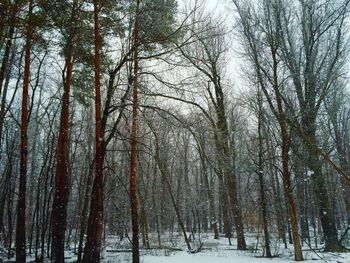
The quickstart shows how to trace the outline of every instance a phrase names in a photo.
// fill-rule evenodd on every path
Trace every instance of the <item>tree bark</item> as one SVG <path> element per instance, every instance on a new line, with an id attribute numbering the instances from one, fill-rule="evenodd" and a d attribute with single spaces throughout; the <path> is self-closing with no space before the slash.
<path id="1" fill-rule="evenodd" d="M 16 17 L 18 10 L 18 3 L 14 3 L 12 7 L 12 11 L 10 16 L 9 21 L 10 22 L 8 26 L 7 39 L 6 43 L 3 57 L 2 62 L 0 69 L 0 96 L 2 93 L 3 89 L 3 85 L 6 75 L 8 71 L 8 67 L 12 65 L 9 64 L 10 57 L 10 53 L 13 42 L 13 38 L 15 30 L 15 25 L 14 25 Z M 0 29 L 0 39 L 4 38 L 3 37 L 1 29 L 4 28 L 1 24 Z M 7 17 L 4 14 L 4 17 L 0 18 L 0 21 L 5 19 L 3 18 Z M 5 10 L 6 8 L 2 9 Z"/>
<path id="2" fill-rule="evenodd" d="M 81 223 L 80 228 L 79 239 L 77 257 L 77 262 L 80 263 L 82 259 L 83 245 L 87 222 L 86 218 L 88 214 L 89 204 L 89 197 L 91 194 L 91 188 L 93 177 L 93 164 L 91 164 L 90 166 L 89 164 L 85 188 L 84 195 L 83 205 L 81 213 Z M 90 132 L 90 123 L 89 121 L 87 131 L 88 129 L 88 147 L 86 160 L 89 162 L 90 161 L 91 151 L 91 146 L 93 142 L 92 132 Z"/>
<path id="3" fill-rule="evenodd" d="M 271 53 L 273 61 L 273 87 L 276 100 L 277 104 L 278 114 L 278 120 L 280 128 L 282 145 L 282 161 L 283 179 L 283 183 L 288 206 L 291 227 L 292 229 L 293 242 L 295 251 L 295 260 L 300 261 L 304 260 L 301 247 L 299 234 L 298 233 L 298 223 L 293 195 L 292 192 L 293 191 L 290 177 L 289 168 L 289 149 L 290 141 L 287 130 L 286 118 L 285 113 L 283 109 L 282 101 L 279 89 L 278 76 L 278 71 L 277 50 L 275 47 L 271 47 Z"/>
<path id="4" fill-rule="evenodd" d="M 319 216 L 321 221 L 322 228 L 325 244 L 325 251 L 338 252 L 342 252 L 346 250 L 340 243 L 338 239 L 336 226 L 333 217 L 331 209 L 325 180 L 324 176 L 322 172 L 322 165 L 319 159 L 319 155 L 317 151 L 313 150 L 314 149 L 313 145 L 317 145 L 316 136 L 315 130 L 310 129 L 313 125 L 307 122 L 307 127 L 303 126 L 310 131 L 307 136 L 310 144 L 308 148 L 309 157 L 308 160 L 309 167 L 313 173 L 312 178 L 314 185 L 314 189 L 316 200 L 318 207 Z"/>
<path id="5" fill-rule="evenodd" d="M 52 233 L 51 256 L 52 261 L 59 263 L 64 263 L 64 248 L 66 224 L 67 212 L 67 208 L 69 193 L 68 177 L 69 173 L 69 128 L 70 106 L 70 90 L 73 68 L 73 48 L 72 35 L 70 35 L 67 42 L 66 59 L 66 71 L 65 86 L 62 101 L 61 119 L 58 140 L 56 160 L 55 192 L 52 207 L 52 220 L 51 229 Z M 73 7 L 73 13 L 75 7 Z"/>
<path id="6" fill-rule="evenodd" d="M 12 39 L 14 35 L 14 26 L 10 26 L 8 34 L 8 39 L 6 42 L 6 44 L 3 58 L 2 63 L 0 70 L 0 93 L 1 97 L 0 108 L 0 148 L 2 145 L 2 140 L 3 130 L 5 115 L 5 106 L 7 94 L 8 87 L 8 83 L 12 66 L 12 61 L 14 60 L 14 56 L 16 51 L 12 46 L 14 40 Z M 11 55 L 11 48 L 13 49 Z M 0 161 L 2 157 L 0 154 Z"/>
<path id="7" fill-rule="evenodd" d="M 214 232 L 214 239 L 218 239 L 219 237 L 217 222 L 216 213 L 214 205 L 214 197 L 212 191 L 210 187 L 208 176 L 208 172 L 205 157 L 205 142 L 203 137 L 202 136 L 196 140 L 198 145 L 201 164 L 202 167 L 201 167 L 204 184 L 207 195 L 209 207 L 209 209 L 212 225 Z"/>
<path id="8" fill-rule="evenodd" d="M 244 229 L 242 217 L 242 211 L 238 201 L 237 190 L 237 184 L 235 176 L 231 159 L 231 153 L 229 147 L 229 134 L 227 122 L 223 97 L 224 95 L 221 86 L 218 81 L 214 79 L 214 85 L 216 96 L 217 132 L 217 136 L 218 140 L 217 146 L 219 146 L 218 152 L 221 155 L 223 167 L 222 166 L 224 179 L 226 184 L 226 188 L 232 209 L 233 217 L 236 230 L 237 234 L 237 248 L 240 250 L 246 250 L 246 244 L 244 234 Z"/>
<path id="9" fill-rule="evenodd" d="M 16 263 L 25 263 L 26 259 L 26 220 L 25 216 L 26 196 L 26 186 L 27 164 L 28 145 L 27 138 L 28 114 L 29 83 L 30 79 L 30 63 L 31 41 L 32 29 L 29 21 L 32 14 L 33 8 L 33 4 L 32 0 L 29 0 L 29 4 L 28 19 L 26 31 L 25 58 L 25 65 L 23 85 L 22 102 L 21 129 L 20 161 L 20 172 L 19 187 L 18 200 L 17 213 L 16 236 Z"/>
<path id="10" fill-rule="evenodd" d="M 138 59 L 139 28 L 139 24 L 140 0 L 136 0 L 136 7 L 134 27 L 133 38 L 134 45 L 135 47 L 133 55 L 133 73 L 134 77 L 133 88 L 133 97 L 132 116 L 131 139 L 130 171 L 130 204 L 131 208 L 132 230 L 132 263 L 140 263 L 139 248 L 139 239 L 138 216 L 138 211 L 137 192 L 136 188 L 137 168 L 137 128 L 138 94 L 138 72 L 139 68 Z"/>
<path id="11" fill-rule="evenodd" d="M 263 143 L 262 132 L 263 118 L 262 99 L 261 94 L 259 89 L 258 94 L 258 108 L 259 106 L 258 113 L 258 139 L 259 143 L 258 158 L 258 170 L 257 172 L 259 180 L 260 194 L 260 203 L 262 215 L 264 235 L 265 241 L 265 247 L 266 257 L 272 258 L 270 246 L 268 226 L 267 205 L 265 191 L 264 172 L 263 153 Z"/>
<path id="12" fill-rule="evenodd" d="M 191 248 L 190 241 L 187 235 L 186 231 L 185 226 L 181 217 L 180 210 L 178 206 L 171 187 L 171 184 L 167 175 L 169 173 L 166 169 L 166 164 L 161 160 L 160 156 L 158 139 L 154 131 L 152 132 L 155 134 L 156 140 L 156 147 L 155 151 L 156 151 L 155 157 L 158 165 L 159 170 L 164 180 L 165 184 L 170 196 L 172 204 L 176 214 L 177 220 L 178 218 L 178 223 L 184 236 L 185 242 L 189 251 L 191 251 Z"/>
<path id="13" fill-rule="evenodd" d="M 104 212 L 103 207 L 104 190 L 103 189 L 103 158 L 104 160 L 103 151 L 103 134 L 101 124 L 101 103 L 100 80 L 100 43 L 101 45 L 99 27 L 99 10 L 100 6 L 98 0 L 94 0 L 94 33 L 95 53 L 95 57 L 94 61 L 95 65 L 95 146 L 95 176 L 91 196 L 91 200 L 87 234 L 87 239 L 82 262 L 87 263 L 96 263 L 100 262 L 100 257 L 102 237 L 103 215 Z"/>

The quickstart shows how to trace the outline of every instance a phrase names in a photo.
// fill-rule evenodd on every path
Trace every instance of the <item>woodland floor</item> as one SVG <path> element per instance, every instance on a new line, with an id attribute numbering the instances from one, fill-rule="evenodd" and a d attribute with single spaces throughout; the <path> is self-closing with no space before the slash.
<path id="1" fill-rule="evenodd" d="M 261 236 L 258 243 L 255 235 L 246 236 L 247 244 L 250 249 L 243 251 L 239 251 L 235 249 L 236 245 L 234 237 L 232 240 L 232 246 L 229 246 L 226 238 L 222 237 L 218 240 L 214 240 L 212 236 L 206 234 L 201 236 L 202 248 L 200 252 L 196 253 L 191 253 L 187 252 L 186 246 L 183 241 L 183 237 L 178 235 L 166 236 L 162 236 L 163 246 L 166 248 L 158 249 L 160 248 L 142 249 L 140 251 L 142 263 L 235 263 L 262 263 L 266 262 L 273 263 L 285 263 L 294 262 L 293 245 L 289 244 L 286 250 L 283 244 L 273 239 L 271 243 L 271 251 L 274 256 L 272 259 L 262 258 L 262 239 Z M 110 236 L 106 239 L 103 254 L 103 263 L 122 263 L 131 262 L 130 242 L 126 238 L 121 242 L 118 237 Z M 304 262 L 312 262 L 319 263 L 323 262 L 346 263 L 350 263 L 350 253 L 322 253 L 322 245 L 317 248 L 304 245 L 303 248 Z M 66 262 L 74 262 L 76 257 L 72 250 L 66 252 Z M 198 237 L 191 244 L 194 250 L 199 246 Z M 156 236 L 150 236 L 151 243 L 156 243 Z M 3 258 L 5 262 L 14 262 L 14 257 L 9 261 Z M 33 262 L 29 255 L 28 262 Z M 254 249 L 258 245 L 258 250 Z"/>

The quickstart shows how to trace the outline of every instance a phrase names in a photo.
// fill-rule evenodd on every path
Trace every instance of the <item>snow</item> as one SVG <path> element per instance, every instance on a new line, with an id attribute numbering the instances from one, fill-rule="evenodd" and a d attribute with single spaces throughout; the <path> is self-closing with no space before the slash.
<path id="1" fill-rule="evenodd" d="M 294 259 L 293 245 L 289 244 L 287 249 L 278 241 L 275 238 L 271 240 L 271 252 L 275 257 L 270 259 L 261 257 L 263 253 L 261 249 L 263 241 L 261 237 L 259 239 L 259 249 L 255 250 L 257 242 L 256 238 L 256 234 L 251 233 L 246 235 L 246 241 L 249 249 L 245 251 L 236 250 L 236 239 L 232 239 L 233 246 L 228 246 L 228 240 L 221 236 L 219 240 L 215 240 L 212 234 L 201 234 L 202 250 L 197 253 L 190 253 L 186 251 L 186 246 L 180 234 L 162 234 L 162 244 L 165 248 L 160 249 L 155 247 L 151 249 L 140 249 L 141 263 L 237 263 L 288 263 L 295 262 Z M 130 242 L 125 237 L 121 242 L 118 236 L 108 236 L 104 244 L 101 263 L 125 263 L 132 262 Z M 321 253 L 322 247 L 317 249 L 304 246 L 303 249 L 304 262 L 311 263 L 322 263 L 326 262 L 333 263 L 350 263 L 350 253 Z M 65 252 L 66 262 L 76 262 L 76 256 L 73 251 L 73 246 L 70 250 Z M 198 248 L 199 240 L 197 236 L 196 239 L 192 241 L 191 245 L 193 249 Z M 155 233 L 150 233 L 150 238 L 151 244 L 156 245 Z M 34 255 L 28 255 L 28 260 L 34 260 Z M 50 262 L 47 258 L 45 262 Z"/>
<path id="2" fill-rule="evenodd" d="M 266 262 L 273 263 L 285 263 L 296 262 L 292 259 L 288 259 L 283 256 L 270 259 L 266 258 L 258 258 L 245 252 L 239 251 L 221 251 L 217 252 L 205 252 L 194 254 L 190 254 L 186 252 L 179 252 L 169 256 L 143 256 L 141 262 L 146 263 L 231 263 L 235 262 L 242 263 L 262 263 Z M 318 263 L 323 262 L 346 263 L 350 263 L 350 253 L 343 254 L 325 253 L 321 253 L 320 258 L 313 252 L 304 252 L 305 262 L 313 262 Z"/>
<path id="3" fill-rule="evenodd" d="M 254 258 L 254 257 L 243 255 L 245 254 L 241 252 L 231 251 L 219 252 L 206 252 L 194 254 L 190 254 L 186 252 L 180 252 L 170 256 L 164 256 L 160 257 L 154 256 L 144 256 L 142 262 L 145 263 L 217 263 L 227 263 L 238 262 L 243 263 L 247 262 L 251 263 L 272 262 L 280 262 L 282 261 L 276 258 L 272 259 Z M 282 262 L 292 262 L 294 261 L 284 260 Z"/>
<path id="4" fill-rule="evenodd" d="M 149 250 L 141 249 L 140 254 L 142 263 L 230 263 L 262 263 L 266 262 L 273 263 L 287 263 L 294 262 L 293 245 L 289 244 L 287 249 L 280 243 L 276 240 L 271 242 L 271 247 L 272 253 L 277 256 L 270 259 L 261 257 L 262 253 L 262 249 L 256 250 L 252 249 L 256 247 L 256 235 L 251 235 L 246 237 L 247 242 L 249 249 L 245 251 L 236 250 L 236 240 L 232 239 L 233 246 L 229 246 L 226 238 L 222 237 L 218 240 L 214 240 L 212 234 L 208 235 L 202 235 L 201 240 L 203 243 L 202 251 L 198 253 L 190 253 L 186 251 L 186 246 L 181 235 L 168 237 L 162 235 L 163 245 L 170 247 L 182 249 L 182 251 L 173 251 L 169 249 L 151 249 Z M 326 262 L 335 263 L 350 263 L 350 253 L 323 253 L 318 249 L 311 249 L 307 246 L 303 247 L 304 262 L 309 262 L 322 263 Z M 120 263 L 125 262 L 132 262 L 131 257 L 131 253 L 108 253 L 109 249 L 114 249 L 117 242 L 120 247 L 120 242 L 115 239 L 111 238 L 107 245 L 104 255 L 104 259 L 102 262 Z M 198 244 L 198 238 L 191 244 L 194 250 Z M 259 246 L 260 248 L 263 240 L 260 237 Z"/>

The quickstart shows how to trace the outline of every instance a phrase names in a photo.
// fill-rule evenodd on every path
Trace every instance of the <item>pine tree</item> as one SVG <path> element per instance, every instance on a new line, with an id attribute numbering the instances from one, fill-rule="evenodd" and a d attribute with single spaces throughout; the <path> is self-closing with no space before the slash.
<path id="1" fill-rule="evenodd" d="M 100 6 L 98 0 L 94 0 L 94 31 L 95 53 L 95 57 L 94 61 L 95 65 L 95 177 L 92 190 L 90 210 L 87 233 L 87 239 L 84 251 L 84 254 L 82 262 L 87 263 L 96 263 L 100 262 L 101 245 L 103 221 L 103 200 L 104 196 L 103 185 L 103 156 L 102 152 L 103 142 L 103 133 L 101 127 L 101 105 L 100 82 L 100 47 L 101 43 L 99 25 L 99 10 Z"/>
<path id="2" fill-rule="evenodd" d="M 17 214 L 16 237 L 16 263 L 26 263 L 26 219 L 25 215 L 26 199 L 26 186 L 27 166 L 28 144 L 27 132 L 28 124 L 28 104 L 29 92 L 30 70 L 30 60 L 32 40 L 31 41 L 32 33 L 32 28 L 30 24 L 30 20 L 32 15 L 33 9 L 33 1 L 29 0 L 28 4 L 29 8 L 28 13 L 28 19 L 26 27 L 25 59 L 25 66 L 23 83 L 22 100 L 21 130 L 20 162 L 20 173 L 19 188 L 18 199 Z"/>
<path id="3" fill-rule="evenodd" d="M 56 160 L 56 165 L 55 188 L 54 197 L 52 205 L 52 220 L 51 229 L 52 233 L 51 254 L 51 259 L 55 262 L 60 263 L 64 263 L 64 251 L 67 210 L 69 191 L 68 177 L 69 173 L 69 149 L 70 145 L 69 138 L 70 102 L 70 97 L 71 83 L 73 71 L 73 52 L 75 31 L 76 29 L 74 25 L 76 18 L 78 0 L 74 0 L 71 9 L 70 21 L 67 30 L 67 36 L 65 50 L 65 64 L 66 68 L 64 88 L 61 107 L 60 129 L 59 130 Z"/>
<path id="4" fill-rule="evenodd" d="M 131 208 L 132 230 L 132 263 L 140 263 L 139 252 L 139 244 L 138 211 L 137 192 L 136 188 L 137 166 L 137 122 L 138 100 L 138 76 L 139 66 L 138 57 L 139 35 L 139 26 L 140 4 L 140 0 L 136 0 L 136 6 L 134 27 L 133 38 L 134 45 L 133 64 L 133 97 L 132 116 L 131 139 L 131 145 L 130 168 L 130 202 Z"/>

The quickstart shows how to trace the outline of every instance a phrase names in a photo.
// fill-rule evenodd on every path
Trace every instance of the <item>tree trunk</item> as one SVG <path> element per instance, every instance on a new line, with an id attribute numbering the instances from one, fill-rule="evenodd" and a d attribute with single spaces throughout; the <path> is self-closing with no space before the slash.
<path id="1" fill-rule="evenodd" d="M 137 168 L 137 119 L 138 97 L 138 72 L 139 68 L 138 61 L 138 54 L 139 32 L 139 16 L 140 8 L 139 10 L 140 0 L 136 0 L 136 9 L 134 26 L 133 39 L 134 45 L 135 47 L 133 57 L 134 68 L 133 69 L 134 80 L 133 91 L 132 121 L 131 136 L 131 144 L 130 167 L 130 202 L 131 208 L 132 230 L 132 263 L 140 263 L 139 250 L 139 240 L 138 217 L 138 211 L 137 192 L 136 188 Z"/>
<path id="2" fill-rule="evenodd" d="M 87 263 L 96 263 L 100 262 L 101 242 L 102 237 L 103 215 L 103 200 L 104 196 L 103 185 L 103 163 L 104 155 L 102 150 L 103 142 L 103 134 L 101 126 L 101 105 L 100 82 L 100 47 L 99 16 L 99 0 L 94 0 L 94 27 L 95 57 L 94 61 L 95 65 L 95 146 L 95 176 L 91 196 L 90 210 L 87 233 L 87 239 L 82 262 Z"/>
<path id="3" fill-rule="evenodd" d="M 219 190 L 219 198 L 221 211 L 223 224 L 223 231 L 225 235 L 229 240 L 229 245 L 231 245 L 231 241 L 232 235 L 230 218 L 229 209 L 229 202 L 227 193 L 224 182 L 222 170 L 218 168 L 218 172 Z"/>
<path id="4" fill-rule="evenodd" d="M 223 174 L 226 185 L 226 188 L 232 209 L 233 217 L 236 230 L 237 234 L 237 248 L 240 250 L 246 250 L 246 244 L 244 234 L 244 229 L 242 217 L 242 213 L 241 208 L 238 202 L 237 189 L 237 185 L 232 163 L 231 160 L 231 155 L 229 147 L 229 134 L 224 104 L 222 91 L 221 87 L 218 83 L 214 83 L 216 93 L 217 103 L 216 109 L 217 119 L 217 134 L 218 141 L 217 146 L 219 146 L 218 152 L 221 155 L 223 167 Z"/>
<path id="5" fill-rule="evenodd" d="M 154 213 L 155 219 L 155 224 L 157 235 L 158 247 L 161 248 L 161 235 L 160 224 L 159 207 L 156 202 L 157 179 L 154 179 L 152 185 L 152 202 Z M 155 163 L 153 171 L 154 175 L 157 175 L 157 164 Z"/>
<path id="6" fill-rule="evenodd" d="M 258 94 L 258 108 L 259 106 L 258 113 L 258 133 L 259 147 L 258 154 L 259 152 L 258 159 L 258 169 L 257 173 L 259 178 L 260 194 L 260 202 L 262 215 L 264 235 L 265 241 L 265 247 L 266 257 L 272 257 L 271 253 L 269 237 L 268 224 L 267 219 L 268 221 L 267 212 L 267 205 L 265 193 L 264 173 L 263 160 L 263 147 L 262 128 L 263 122 L 262 124 L 263 118 L 262 99 L 261 94 L 259 89 Z"/>
<path id="7" fill-rule="evenodd" d="M 9 30 L 8 37 L 8 41 L 7 39 L 5 50 L 1 67 L 0 72 L 0 95 L 2 95 L 1 99 L 0 110 L 0 148 L 2 145 L 2 138 L 3 130 L 5 115 L 5 108 L 8 86 L 8 84 L 10 77 L 12 66 L 15 57 L 16 49 L 11 46 L 13 45 L 14 40 L 12 39 L 14 34 L 14 26 L 11 26 Z M 10 54 L 11 48 L 12 47 L 12 54 Z M 1 154 L 0 156 L 0 161 L 1 159 Z"/>
<path id="8" fill-rule="evenodd" d="M 272 172 L 273 170 L 271 178 L 272 180 L 272 184 L 271 184 L 274 197 L 274 201 L 276 205 L 277 219 L 278 236 L 283 242 L 285 246 L 285 249 L 287 249 L 286 230 L 286 226 L 285 219 L 283 211 L 282 201 L 283 199 L 280 193 L 280 190 L 278 177 L 278 173 L 277 169 L 276 164 L 269 165 Z M 273 155 L 276 153 L 272 152 L 271 154 Z M 271 161 L 275 162 L 275 159 Z"/>
<path id="9" fill-rule="evenodd" d="M 159 154 L 159 145 L 157 144 L 156 154 L 156 158 L 158 165 L 160 171 L 162 176 L 163 177 L 168 191 L 171 198 L 172 203 L 176 214 L 177 220 L 178 218 L 178 223 L 184 236 L 185 242 L 189 251 L 191 251 L 191 247 L 189 239 L 187 236 L 186 230 L 182 219 L 180 213 L 179 207 L 177 206 L 175 198 L 173 192 L 171 188 L 171 184 L 167 176 L 167 172 L 164 167 L 164 164 L 161 163 L 161 160 Z"/>
<path id="10" fill-rule="evenodd" d="M 28 19 L 26 33 L 25 56 L 25 65 L 23 85 L 22 102 L 21 130 L 20 161 L 20 173 L 19 186 L 18 201 L 17 214 L 16 237 L 16 263 L 25 263 L 26 259 L 26 220 L 25 216 L 26 196 L 26 186 L 27 164 L 28 145 L 27 140 L 28 110 L 29 87 L 30 75 L 30 63 L 31 41 L 32 28 L 31 27 Z M 29 8 L 28 15 L 30 19 L 33 9 L 33 5 L 32 0 L 29 0 Z"/>
<path id="11" fill-rule="evenodd" d="M 339 158 L 339 160 L 340 166 L 345 173 L 349 174 L 350 170 L 350 167 L 348 158 L 346 153 L 347 149 L 346 145 L 348 144 L 346 140 L 347 136 L 342 136 L 341 130 L 340 129 L 341 125 L 346 127 L 346 119 L 341 122 L 340 120 L 338 124 L 338 110 L 333 110 L 336 112 L 329 112 L 328 115 L 330 115 L 330 120 L 333 126 L 334 136 L 334 140 L 337 151 Z M 350 216 L 350 188 L 344 177 L 342 175 L 341 180 L 342 191 L 344 198 L 345 206 L 347 214 L 347 216 Z"/>
<path id="12" fill-rule="evenodd" d="M 80 263 L 82 258 L 83 246 L 84 237 L 86 229 L 86 217 L 88 214 L 89 197 L 91 193 L 91 186 L 93 175 L 93 168 L 90 167 L 88 173 L 85 190 L 84 197 L 83 206 L 81 214 L 81 223 L 79 237 L 78 251 L 77 262 Z"/>
<path id="13" fill-rule="evenodd" d="M 336 226 L 333 217 L 327 192 L 326 182 L 324 176 L 322 172 L 322 164 L 320 163 L 319 156 L 317 152 L 312 149 L 313 145 L 317 145 L 315 132 L 311 132 L 308 137 L 310 141 L 309 154 L 309 167 L 313 173 L 312 178 L 314 185 L 314 190 L 317 204 L 318 204 L 319 217 L 320 217 L 325 244 L 325 251 L 337 252 L 341 252 L 345 251 L 343 246 L 339 243 Z M 309 122 L 307 127 L 311 127 Z"/>
<path id="14" fill-rule="evenodd" d="M 214 197 L 212 191 L 210 187 L 208 176 L 208 172 L 205 157 L 205 148 L 204 150 L 205 145 L 204 138 L 199 141 L 200 140 L 197 140 L 198 144 L 200 159 L 202 167 L 203 178 L 204 184 L 206 191 L 209 205 L 209 209 L 212 225 L 214 232 L 214 239 L 218 239 L 219 237 L 217 222 L 216 213 L 214 205 Z"/>
<path id="15" fill-rule="evenodd" d="M 51 229 L 52 233 L 51 254 L 51 259 L 55 262 L 60 263 L 64 263 L 64 248 L 66 224 L 67 210 L 69 191 L 68 179 L 69 169 L 69 128 L 70 106 L 70 90 L 73 68 L 73 49 L 72 36 L 70 36 L 67 43 L 66 66 L 67 69 L 65 81 L 65 87 L 62 100 L 62 104 L 60 128 L 59 132 L 57 149 L 56 162 L 55 191 L 52 207 L 52 220 Z"/>
<path id="16" fill-rule="evenodd" d="M 11 48 L 13 43 L 13 38 L 15 29 L 15 25 L 10 25 L 7 34 L 7 39 L 6 43 L 3 57 L 0 69 L 0 94 L 1 96 L 2 92 L 3 85 L 9 65 L 11 68 L 11 65 L 9 64 Z M 17 12 L 17 4 L 15 4 L 12 10 L 12 12 L 10 20 L 14 20 L 16 18 Z M 1 39 L 2 35 L 0 35 Z"/>
<path id="17" fill-rule="evenodd" d="M 278 114 L 278 120 L 280 128 L 281 135 L 282 159 L 283 182 L 285 193 L 287 199 L 290 221 L 291 226 L 292 230 L 293 241 L 295 253 L 295 261 L 302 261 L 303 257 L 298 230 L 298 222 L 297 218 L 295 205 L 292 192 L 293 191 L 290 177 L 289 168 L 289 150 L 290 140 L 287 131 L 286 122 L 286 118 L 284 110 L 283 111 L 282 101 L 279 89 L 278 76 L 278 70 L 277 51 L 275 47 L 271 47 L 271 53 L 273 61 L 273 87 L 276 100 L 277 104 Z"/>

